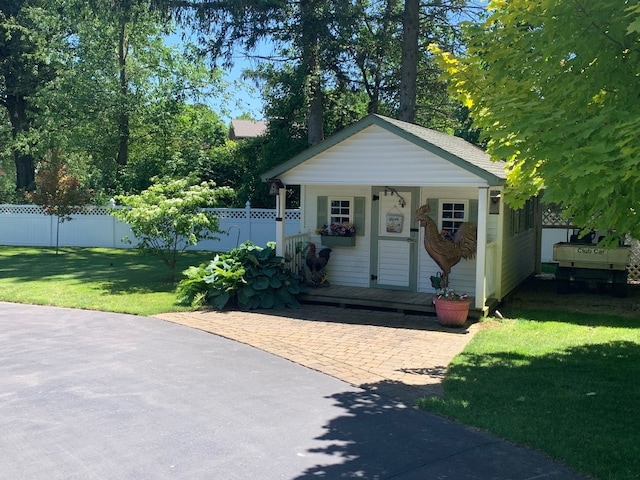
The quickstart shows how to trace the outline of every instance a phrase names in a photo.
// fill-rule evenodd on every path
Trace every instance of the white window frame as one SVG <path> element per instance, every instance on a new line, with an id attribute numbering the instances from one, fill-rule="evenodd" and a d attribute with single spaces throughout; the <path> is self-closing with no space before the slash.
<path id="1" fill-rule="evenodd" d="M 349 223 L 353 224 L 354 220 L 354 205 L 355 207 L 354 197 L 332 196 L 328 196 L 327 200 L 328 216 L 327 216 L 329 224 L 336 223 Z M 348 202 L 348 205 L 344 206 L 342 205 L 338 207 L 341 210 L 347 209 L 349 213 L 345 214 L 341 212 L 334 214 L 333 211 L 333 202 Z"/>
<path id="2" fill-rule="evenodd" d="M 440 199 L 439 201 L 438 218 L 439 232 L 448 231 L 452 236 L 458 229 L 460 224 L 469 220 L 469 200 L 451 199 Z M 447 209 L 447 212 L 451 211 L 452 217 L 447 216 L 447 218 L 444 217 L 445 212 L 444 208 L 445 204 L 453 204 L 453 209 Z M 455 217 L 456 205 L 462 205 L 463 209 L 463 213 L 462 217 Z M 453 222 L 453 226 L 452 226 L 447 222 Z"/>

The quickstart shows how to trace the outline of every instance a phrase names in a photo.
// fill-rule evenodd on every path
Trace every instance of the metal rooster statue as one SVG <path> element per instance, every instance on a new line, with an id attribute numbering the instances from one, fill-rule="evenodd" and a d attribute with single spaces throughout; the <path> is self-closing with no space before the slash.
<path id="1" fill-rule="evenodd" d="M 448 277 L 451 270 L 462 258 L 470 260 L 475 257 L 477 246 L 477 225 L 467 222 L 463 222 L 455 233 L 452 240 L 443 237 L 439 232 L 436 223 L 428 214 L 430 210 L 429 206 L 425 204 L 416 211 L 416 219 L 425 230 L 424 243 L 425 248 L 428 254 L 442 270 L 442 274 L 440 282 L 440 288 L 445 289 L 448 285 Z"/>
<path id="2" fill-rule="evenodd" d="M 329 260 L 332 250 L 329 248 L 324 248 L 319 251 L 316 257 L 316 248 L 315 244 L 311 243 L 308 246 L 308 250 L 305 258 L 305 262 L 310 272 L 310 285 L 317 287 L 322 285 L 325 286 L 329 286 L 326 273 L 326 266 Z"/>

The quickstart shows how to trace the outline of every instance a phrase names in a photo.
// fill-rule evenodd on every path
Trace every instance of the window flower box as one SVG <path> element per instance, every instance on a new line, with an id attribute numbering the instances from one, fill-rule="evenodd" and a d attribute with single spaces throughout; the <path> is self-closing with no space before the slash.
<path id="1" fill-rule="evenodd" d="M 329 247 L 351 247 L 355 246 L 356 242 L 356 236 L 349 236 L 327 235 L 321 235 L 321 245 Z"/>
<path id="2" fill-rule="evenodd" d="M 352 223 L 332 223 L 329 225 L 324 225 L 316 230 L 316 233 L 321 236 L 321 244 L 330 247 L 353 247 L 356 243 L 355 237 L 356 231 Z"/>

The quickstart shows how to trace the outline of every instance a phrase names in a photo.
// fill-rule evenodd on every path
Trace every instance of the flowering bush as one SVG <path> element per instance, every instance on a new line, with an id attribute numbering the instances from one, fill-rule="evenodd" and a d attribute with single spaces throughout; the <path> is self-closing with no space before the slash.
<path id="1" fill-rule="evenodd" d="M 340 236 L 349 237 L 354 236 L 356 231 L 354 225 L 351 223 L 332 223 L 329 225 L 324 225 L 316 230 L 316 234 L 317 233 L 324 236 Z"/>
<path id="2" fill-rule="evenodd" d="M 440 290 L 436 294 L 436 298 L 443 300 L 458 301 L 463 301 L 469 298 L 467 293 L 463 293 L 461 294 L 457 293 L 454 289 L 448 287 Z"/>

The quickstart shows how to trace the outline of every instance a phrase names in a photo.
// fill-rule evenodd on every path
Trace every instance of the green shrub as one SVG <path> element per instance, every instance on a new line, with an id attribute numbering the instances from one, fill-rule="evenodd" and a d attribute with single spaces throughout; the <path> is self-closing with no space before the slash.
<path id="1" fill-rule="evenodd" d="M 172 282 L 175 277 L 175 271 L 179 255 L 189 247 L 196 245 L 199 241 L 207 239 L 217 239 L 216 234 L 220 233 L 218 217 L 204 208 L 215 206 L 218 198 L 228 195 L 228 188 L 215 188 L 215 184 L 203 182 L 194 186 L 192 178 L 160 180 L 139 195 L 119 196 L 116 198 L 121 204 L 130 207 L 111 211 L 112 215 L 129 225 L 138 242 L 135 248 L 159 257 L 170 269 Z M 125 237 L 125 241 L 132 241 Z"/>
<path id="2" fill-rule="evenodd" d="M 190 304 L 194 309 L 209 304 L 220 310 L 231 304 L 242 309 L 271 308 L 280 309 L 286 307 L 300 307 L 296 295 L 301 292 L 301 283 L 299 277 L 289 271 L 284 258 L 275 255 L 275 243 L 269 242 L 265 248 L 254 245 L 249 241 L 226 253 L 217 255 L 208 265 L 192 266 L 183 272 L 186 278 L 181 281 L 177 288 L 178 301 L 182 304 Z"/>

